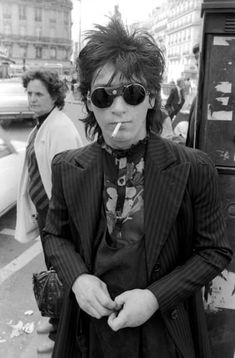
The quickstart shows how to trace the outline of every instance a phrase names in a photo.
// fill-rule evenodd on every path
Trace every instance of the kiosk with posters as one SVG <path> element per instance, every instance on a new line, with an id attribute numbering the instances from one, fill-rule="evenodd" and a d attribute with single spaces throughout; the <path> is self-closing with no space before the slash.
<path id="1" fill-rule="evenodd" d="M 196 140 L 196 147 L 208 153 L 215 163 L 219 174 L 220 189 L 222 193 L 225 217 L 227 225 L 227 233 L 233 250 L 235 253 L 235 1 L 220 0 L 204 0 L 202 4 L 202 18 L 203 22 L 199 72 L 198 93 L 196 116 L 199 127 Z M 209 333 L 213 351 L 213 358 L 235 358 L 235 256 L 229 267 L 225 270 L 208 285 L 203 292 Z"/>

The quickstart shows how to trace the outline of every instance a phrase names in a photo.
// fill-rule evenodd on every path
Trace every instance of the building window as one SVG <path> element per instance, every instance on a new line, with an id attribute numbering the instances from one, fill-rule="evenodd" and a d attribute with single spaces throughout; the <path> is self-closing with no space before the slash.
<path id="1" fill-rule="evenodd" d="M 42 57 L 42 48 L 40 47 L 36 47 L 36 57 L 37 59 L 41 59 Z"/>
<path id="2" fill-rule="evenodd" d="M 40 38 L 42 35 L 42 28 L 38 26 L 35 28 L 35 34 L 37 38 Z"/>
<path id="3" fill-rule="evenodd" d="M 9 4 L 3 4 L 3 18 L 6 19 L 10 19 L 11 17 L 11 8 Z"/>
<path id="4" fill-rule="evenodd" d="M 65 56 L 65 60 L 69 60 L 70 56 L 71 56 L 71 54 L 70 50 L 66 50 Z"/>
<path id="5" fill-rule="evenodd" d="M 64 14 L 64 24 L 67 25 L 69 24 L 69 14 L 70 13 L 66 12 Z"/>
<path id="6" fill-rule="evenodd" d="M 56 59 L 56 48 L 51 48 L 50 51 L 50 58 L 52 59 Z"/>
<path id="7" fill-rule="evenodd" d="M 51 11 L 50 18 L 50 23 L 56 23 L 56 12 L 55 11 Z"/>
<path id="8" fill-rule="evenodd" d="M 4 24 L 3 30 L 5 35 L 10 35 L 11 33 L 11 25 L 9 24 Z"/>
<path id="9" fill-rule="evenodd" d="M 20 34 L 21 36 L 25 36 L 26 34 L 26 26 L 22 26 L 21 24 L 20 29 Z"/>
<path id="10" fill-rule="evenodd" d="M 55 27 L 50 27 L 50 38 L 55 38 L 56 36 L 56 31 Z"/>
<path id="11" fill-rule="evenodd" d="M 27 47 L 25 46 L 20 46 L 20 57 L 23 58 L 27 58 Z"/>
<path id="12" fill-rule="evenodd" d="M 35 8 L 35 21 L 37 22 L 41 22 L 42 20 L 42 9 L 40 8 Z"/>
<path id="13" fill-rule="evenodd" d="M 12 55 L 12 45 L 10 44 L 6 44 L 5 46 L 7 50 L 7 56 L 11 57 Z"/>
<path id="14" fill-rule="evenodd" d="M 64 30 L 64 37 L 65 39 L 69 39 L 69 31 L 67 27 L 65 27 Z"/>
<path id="15" fill-rule="evenodd" d="M 19 9 L 19 19 L 22 20 L 26 20 L 26 6 L 21 6 L 20 4 Z"/>
<path id="16" fill-rule="evenodd" d="M 189 41 L 191 37 L 190 29 L 188 29 L 188 36 L 187 37 Z"/>

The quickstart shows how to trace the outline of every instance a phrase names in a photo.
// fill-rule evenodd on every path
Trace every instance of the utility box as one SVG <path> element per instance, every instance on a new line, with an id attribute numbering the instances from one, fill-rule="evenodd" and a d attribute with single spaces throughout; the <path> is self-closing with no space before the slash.
<path id="1" fill-rule="evenodd" d="M 200 59 L 196 116 L 199 127 L 196 140 L 196 147 L 208 153 L 217 167 L 227 227 L 227 235 L 235 254 L 235 1 L 217 0 L 204 0 L 201 13 L 203 26 L 202 31 L 202 38 L 200 46 Z M 213 358 L 235 358 L 235 353 L 235 256 L 227 269 L 205 288 L 204 298 L 209 334 L 213 351 Z"/>

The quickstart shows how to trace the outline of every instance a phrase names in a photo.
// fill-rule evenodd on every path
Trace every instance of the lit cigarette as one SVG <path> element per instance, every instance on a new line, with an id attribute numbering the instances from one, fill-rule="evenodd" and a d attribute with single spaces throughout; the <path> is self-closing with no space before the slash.
<path id="1" fill-rule="evenodd" d="M 112 137 L 116 137 L 117 134 L 120 128 L 122 123 L 120 122 L 118 122 L 112 134 Z"/>

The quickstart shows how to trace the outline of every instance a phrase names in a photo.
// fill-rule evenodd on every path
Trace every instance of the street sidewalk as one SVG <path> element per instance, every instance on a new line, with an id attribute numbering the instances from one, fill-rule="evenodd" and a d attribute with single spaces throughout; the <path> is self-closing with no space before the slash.
<path id="1" fill-rule="evenodd" d="M 51 358 L 51 354 L 41 354 L 37 353 L 37 347 L 39 346 L 48 340 L 48 334 L 38 334 L 35 326 L 35 329 L 33 333 L 32 334 L 32 339 L 30 343 L 27 347 L 21 354 L 19 357 L 20 358 Z M 43 317 L 39 319 L 42 323 L 45 319 L 45 321 L 48 321 L 48 318 L 43 318 Z"/>
<path id="2" fill-rule="evenodd" d="M 69 90 L 66 97 L 65 102 L 71 104 L 80 104 L 81 102 L 81 100 L 80 95 L 78 91 L 74 92 L 73 92 L 70 90 Z"/>

